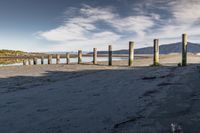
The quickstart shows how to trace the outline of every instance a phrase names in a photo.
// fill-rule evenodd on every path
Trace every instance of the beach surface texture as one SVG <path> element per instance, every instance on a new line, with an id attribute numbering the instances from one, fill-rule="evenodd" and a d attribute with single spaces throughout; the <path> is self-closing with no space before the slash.
<path id="1" fill-rule="evenodd" d="M 149 66 L 153 63 L 151 58 L 136 60 L 133 67 L 127 67 L 128 61 L 114 61 L 112 66 L 107 66 L 107 62 L 98 62 L 98 65 L 93 65 L 90 63 L 77 65 L 73 64 L 67 65 L 63 64 L 57 65 L 20 66 L 0 67 L 0 133 L 171 133 L 171 124 L 175 123 L 179 125 L 185 133 L 198 133 L 200 125 L 200 63 L 200 57 L 189 55 L 189 63 L 198 63 L 196 64 L 190 64 L 185 67 L 178 67 L 177 65 L 180 61 L 180 55 L 171 55 L 160 58 L 160 62 L 164 66 L 152 67 Z"/>

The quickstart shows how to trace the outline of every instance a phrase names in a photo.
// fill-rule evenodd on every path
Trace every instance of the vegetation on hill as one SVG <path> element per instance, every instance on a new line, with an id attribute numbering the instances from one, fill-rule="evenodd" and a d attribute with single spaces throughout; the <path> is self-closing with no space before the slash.
<path id="1" fill-rule="evenodd" d="M 0 66 L 3 65 L 13 64 L 18 63 L 22 63 L 23 61 L 23 59 L 0 59 Z"/>
<path id="2" fill-rule="evenodd" d="M 27 53 L 22 51 L 8 50 L 6 50 L 2 49 L 4 50 L 0 50 L 0 56 L 14 56 L 27 55 Z"/>

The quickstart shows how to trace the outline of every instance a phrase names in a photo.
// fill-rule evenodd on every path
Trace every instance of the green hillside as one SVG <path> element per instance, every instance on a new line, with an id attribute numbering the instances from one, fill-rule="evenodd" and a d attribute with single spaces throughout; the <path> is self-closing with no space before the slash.
<path id="1" fill-rule="evenodd" d="M 14 56 L 27 55 L 27 53 L 22 51 L 8 50 L 6 50 L 2 49 L 4 50 L 0 50 L 0 56 Z"/>

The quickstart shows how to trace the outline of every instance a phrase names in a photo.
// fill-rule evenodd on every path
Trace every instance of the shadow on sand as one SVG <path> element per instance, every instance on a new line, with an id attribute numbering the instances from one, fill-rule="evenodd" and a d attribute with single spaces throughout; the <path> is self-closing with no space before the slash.
<path id="1" fill-rule="evenodd" d="M 199 84 L 199 68 L 193 65 L 184 68 L 180 67 L 142 67 L 126 69 L 100 70 L 88 70 L 68 72 L 64 71 L 50 71 L 46 72 L 40 76 L 19 76 L 0 79 L 0 131 L 8 133 L 28 132 L 31 133 L 76 133 L 80 132 L 87 133 L 134 133 L 155 133 L 157 132 L 170 133 L 170 124 L 174 122 L 181 124 L 185 132 L 190 133 L 198 132 L 199 125 L 200 121 L 199 108 L 200 91 L 197 89 Z"/>

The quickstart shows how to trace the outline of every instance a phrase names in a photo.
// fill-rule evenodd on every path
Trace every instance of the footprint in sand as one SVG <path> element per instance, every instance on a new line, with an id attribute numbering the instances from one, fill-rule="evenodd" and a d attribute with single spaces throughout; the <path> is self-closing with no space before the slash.
<path id="1" fill-rule="evenodd" d="M 50 109 L 37 109 L 37 112 L 45 112 L 49 110 Z"/>

